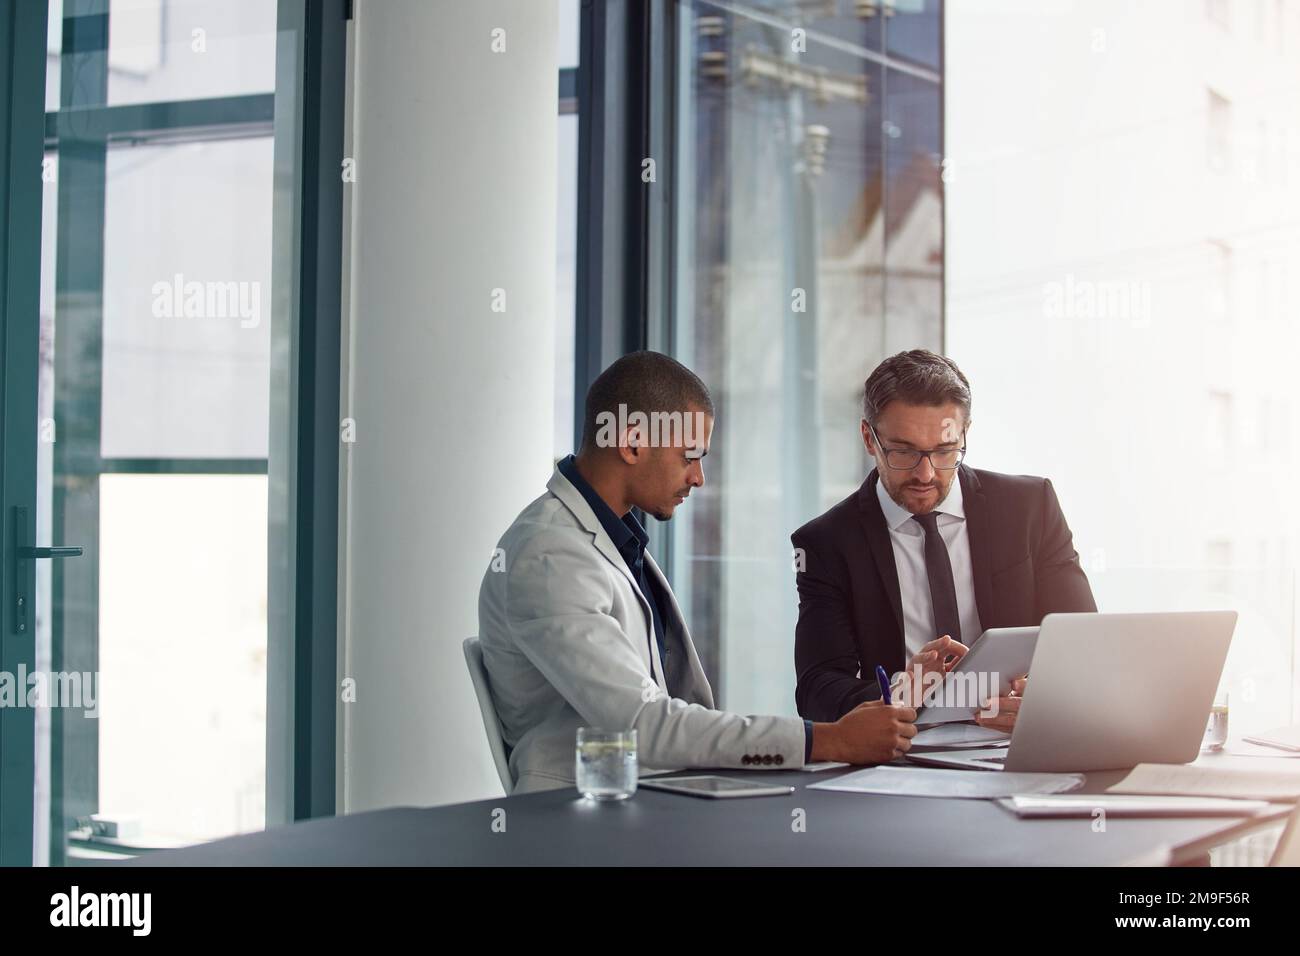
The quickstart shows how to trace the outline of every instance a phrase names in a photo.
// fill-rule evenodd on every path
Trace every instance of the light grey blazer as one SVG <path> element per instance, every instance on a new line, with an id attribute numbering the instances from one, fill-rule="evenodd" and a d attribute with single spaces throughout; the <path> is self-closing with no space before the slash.
<path id="1" fill-rule="evenodd" d="M 714 709 L 713 696 L 679 607 L 655 561 L 646 553 L 646 571 L 656 579 L 668 604 L 662 615 L 675 698 L 667 695 L 649 604 L 636 585 L 627 565 L 584 497 L 557 468 L 544 493 L 521 513 L 499 541 L 499 552 L 484 576 L 479 595 L 479 636 L 490 685 L 504 730 L 516 793 L 574 785 L 575 729 L 584 726 L 608 730 L 636 728 L 642 769 L 691 768 L 797 769 L 804 764 L 804 722 L 798 717 L 742 716 Z"/>

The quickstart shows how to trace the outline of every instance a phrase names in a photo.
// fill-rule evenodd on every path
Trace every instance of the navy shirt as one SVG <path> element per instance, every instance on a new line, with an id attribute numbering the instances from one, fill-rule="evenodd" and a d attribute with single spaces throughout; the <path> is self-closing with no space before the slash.
<path id="1" fill-rule="evenodd" d="M 645 549 L 650 537 L 631 510 L 620 519 L 608 505 L 581 475 L 576 466 L 575 457 L 571 455 L 558 463 L 559 470 L 577 489 L 592 508 L 606 533 L 611 539 L 623 558 L 631 574 L 651 608 L 654 631 L 659 650 L 660 660 L 666 663 L 668 651 L 665 642 L 659 590 L 645 569 Z"/>
<path id="2" fill-rule="evenodd" d="M 623 558 L 632 576 L 651 607 L 655 635 L 662 661 L 666 662 L 668 651 L 665 645 L 661 604 L 662 596 L 656 583 L 645 571 L 645 549 L 649 539 L 647 533 L 632 511 L 620 518 L 581 475 L 576 466 L 575 456 L 571 455 L 557 463 L 559 470 L 584 497 Z M 805 719 L 805 764 L 811 760 L 813 730 L 811 721 Z"/>

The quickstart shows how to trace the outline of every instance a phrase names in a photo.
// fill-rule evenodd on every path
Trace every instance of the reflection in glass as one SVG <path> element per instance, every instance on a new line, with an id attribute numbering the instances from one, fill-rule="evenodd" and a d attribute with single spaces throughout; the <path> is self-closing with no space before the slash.
<path id="1" fill-rule="evenodd" d="M 770 5 L 767 10 L 698 1 L 681 6 L 678 144 L 673 349 L 710 385 L 719 411 L 703 487 L 673 525 L 673 573 L 677 592 L 722 706 L 742 712 L 794 713 L 793 637 L 796 602 L 789 535 L 795 528 L 856 489 L 867 474 L 867 458 L 859 436 L 861 385 L 876 361 L 901 347 L 941 347 L 942 216 L 938 73 L 885 55 L 885 38 L 908 6 L 866 16 L 866 5 L 804 4 L 802 21 L 788 20 L 790 5 Z M 908 50 L 939 49 L 939 19 L 919 17 Z M 795 49 L 794 28 L 806 30 L 806 49 Z"/>

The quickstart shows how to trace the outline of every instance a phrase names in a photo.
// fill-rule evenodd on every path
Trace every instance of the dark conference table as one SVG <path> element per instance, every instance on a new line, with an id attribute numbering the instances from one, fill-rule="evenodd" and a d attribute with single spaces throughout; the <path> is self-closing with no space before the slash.
<path id="1" fill-rule="evenodd" d="M 883 796 L 807 789 L 806 785 L 849 772 L 850 767 L 824 771 L 719 771 L 726 775 L 796 786 L 792 795 L 714 801 L 639 788 L 633 798 L 612 804 L 586 801 L 570 788 L 429 808 L 400 807 L 311 820 L 185 848 L 147 854 L 126 864 L 153 866 L 536 866 L 961 866 L 1120 865 L 1150 858 L 1161 846 L 1178 847 L 1172 863 L 1203 860 L 1208 849 L 1281 819 L 1289 807 L 1255 818 L 1107 819 L 1105 832 L 1094 832 L 1092 818 L 1021 820 L 990 800 Z M 1096 792 L 1122 777 L 1122 773 L 1088 774 L 1084 792 Z M 796 807 L 805 810 L 805 833 L 792 829 Z"/>

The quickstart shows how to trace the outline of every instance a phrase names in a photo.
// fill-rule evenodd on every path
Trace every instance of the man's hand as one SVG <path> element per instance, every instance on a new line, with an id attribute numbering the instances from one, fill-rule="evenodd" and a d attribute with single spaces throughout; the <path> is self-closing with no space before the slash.
<path id="1" fill-rule="evenodd" d="M 970 648 L 947 635 L 943 636 L 924 645 L 908 662 L 903 677 L 896 681 L 891 692 L 895 699 L 915 707 L 920 705 L 925 692 L 939 684 L 945 674 L 955 666 L 965 655 Z M 929 678 L 930 673 L 937 676 Z"/>
<path id="2" fill-rule="evenodd" d="M 1027 675 L 1012 680 L 1009 696 L 1000 697 L 985 702 L 981 711 L 976 714 L 976 723 L 980 726 L 1009 733 L 1013 730 L 1023 697 L 1023 693 L 1027 683 Z M 995 710 L 996 716 L 989 715 Z"/>
<path id="3" fill-rule="evenodd" d="M 814 761 L 841 761 L 856 765 L 884 763 L 902 755 L 911 747 L 911 739 L 917 732 L 914 722 L 916 718 L 915 708 L 902 704 L 885 705 L 880 699 L 863 703 L 835 722 L 814 724 L 812 755 Z"/>

